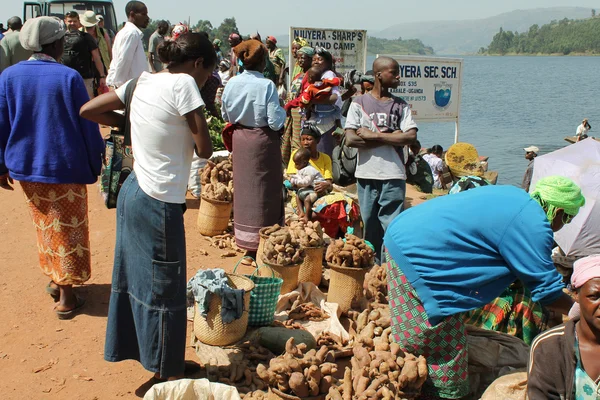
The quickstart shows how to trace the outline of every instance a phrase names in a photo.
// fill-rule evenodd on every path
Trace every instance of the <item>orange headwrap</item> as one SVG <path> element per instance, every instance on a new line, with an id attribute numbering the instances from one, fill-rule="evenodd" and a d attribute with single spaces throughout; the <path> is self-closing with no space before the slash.
<path id="1" fill-rule="evenodd" d="M 242 62 L 247 68 L 253 67 L 258 65 L 266 59 L 267 53 L 267 49 L 262 43 L 257 40 L 246 40 L 236 46 L 233 50 L 235 54 Z"/>

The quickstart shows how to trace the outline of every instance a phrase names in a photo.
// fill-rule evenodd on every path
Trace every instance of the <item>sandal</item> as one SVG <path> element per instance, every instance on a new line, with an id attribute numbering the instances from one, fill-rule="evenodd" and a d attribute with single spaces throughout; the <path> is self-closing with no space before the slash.
<path id="1" fill-rule="evenodd" d="M 60 320 L 67 320 L 73 318 L 76 314 L 80 313 L 79 312 L 85 304 L 85 299 L 75 296 L 76 300 L 76 304 L 74 308 L 70 310 L 66 311 L 60 311 L 56 310 L 55 312 Z"/>
<path id="2" fill-rule="evenodd" d="M 46 287 L 45 289 L 46 293 L 47 293 L 52 297 L 55 302 L 58 302 L 60 299 L 60 290 L 51 286 L 53 282 L 54 281 L 50 281 Z"/>

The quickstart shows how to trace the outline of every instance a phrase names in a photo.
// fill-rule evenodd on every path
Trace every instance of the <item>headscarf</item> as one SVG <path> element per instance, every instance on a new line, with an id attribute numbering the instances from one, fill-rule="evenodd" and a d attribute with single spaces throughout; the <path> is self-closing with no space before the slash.
<path id="1" fill-rule="evenodd" d="M 546 214 L 549 222 L 552 222 L 556 216 L 557 209 L 563 209 L 568 216 L 575 217 L 578 213 L 580 208 L 585 205 L 585 199 L 578 185 L 574 183 L 571 179 L 561 176 L 550 176 L 541 179 L 537 182 L 534 189 L 530 195 L 535 200 L 546 210 Z"/>
<path id="2" fill-rule="evenodd" d="M 213 42 L 213 46 L 214 44 L 215 46 L 220 47 L 222 44 L 221 40 L 217 39 L 216 38 Z"/>
<path id="3" fill-rule="evenodd" d="M 24 49 L 35 52 L 42 52 L 42 46 L 50 44 L 65 37 L 66 29 L 64 22 L 56 17 L 43 16 L 27 20 L 23 26 L 19 34 L 19 40 Z"/>
<path id="4" fill-rule="evenodd" d="M 321 138 L 321 134 L 319 130 L 316 125 L 312 122 L 310 121 L 306 121 L 303 126 L 303 128 L 301 132 L 301 136 L 306 135 L 311 136 L 317 140 L 318 142 Z"/>
<path id="5" fill-rule="evenodd" d="M 222 60 L 219 65 L 221 66 L 225 66 L 227 69 L 231 68 L 231 65 L 229 61 L 227 60 Z"/>
<path id="6" fill-rule="evenodd" d="M 314 48 L 308 46 L 304 46 L 297 51 L 298 53 L 302 53 L 308 57 L 312 58 L 314 56 L 315 52 Z"/>
<path id="7" fill-rule="evenodd" d="M 296 37 L 294 40 L 294 44 L 296 44 L 302 48 L 302 47 L 306 47 L 310 45 L 309 44 L 307 40 L 301 37 Z"/>
<path id="8" fill-rule="evenodd" d="M 229 39 L 231 40 L 236 39 L 241 40 L 241 36 L 237 33 L 234 32 L 229 35 Z"/>
<path id="9" fill-rule="evenodd" d="M 178 24 L 173 28 L 171 36 L 171 40 L 175 40 L 179 37 L 189 32 L 189 28 L 185 25 L 181 23 L 179 24 Z"/>
<path id="10" fill-rule="evenodd" d="M 574 289 L 579 289 L 586 283 L 592 279 L 596 278 L 600 278 L 600 254 L 596 254 L 578 260 L 574 262 L 573 269 L 573 273 L 571 279 L 571 283 Z"/>
<path id="11" fill-rule="evenodd" d="M 266 47 L 260 42 L 256 40 L 246 40 L 236 46 L 233 50 L 238 59 L 243 63 L 246 68 L 258 65 L 266 59 L 268 53 Z"/>
<path id="12" fill-rule="evenodd" d="M 277 44 L 277 39 L 273 36 L 267 36 L 266 40 L 272 42 L 273 44 Z"/>

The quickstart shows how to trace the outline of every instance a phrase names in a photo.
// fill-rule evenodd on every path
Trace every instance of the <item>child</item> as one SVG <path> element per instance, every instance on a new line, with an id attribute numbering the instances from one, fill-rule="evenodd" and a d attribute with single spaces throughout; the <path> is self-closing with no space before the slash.
<path id="1" fill-rule="evenodd" d="M 295 108 L 300 107 L 304 108 L 314 100 L 329 96 L 333 88 L 342 84 L 342 79 L 338 77 L 327 79 L 321 79 L 322 71 L 319 67 L 312 67 L 307 72 L 307 81 L 309 85 L 302 93 L 300 96 L 292 100 L 283 107 L 289 112 L 291 108 Z"/>
<path id="2" fill-rule="evenodd" d="M 289 179 L 294 188 L 298 189 L 296 197 L 298 212 L 298 216 L 306 222 L 312 219 L 312 207 L 314 203 L 318 198 L 318 194 L 314 190 L 314 184 L 318 182 L 326 181 L 319 171 L 309 164 L 311 154 L 309 150 L 305 148 L 300 148 L 294 155 L 293 160 L 298 172 Z"/>

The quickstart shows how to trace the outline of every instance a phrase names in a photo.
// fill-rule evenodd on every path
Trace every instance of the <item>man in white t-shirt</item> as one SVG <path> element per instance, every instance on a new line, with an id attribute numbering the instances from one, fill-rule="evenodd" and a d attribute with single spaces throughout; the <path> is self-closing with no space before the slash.
<path id="1" fill-rule="evenodd" d="M 389 57 L 378 57 L 373 66 L 375 78 L 374 88 L 369 93 L 356 97 L 351 104 L 347 116 L 345 128 L 347 145 L 358 149 L 358 157 L 355 175 L 357 179 L 358 196 L 364 228 L 364 236 L 375 248 L 377 262 L 380 262 L 383 243 L 383 236 L 388 226 L 403 209 L 406 184 L 406 173 L 405 164 L 408 159 L 408 152 L 406 146 L 411 144 L 416 140 L 417 126 L 412 117 L 409 105 L 403 100 L 392 95 L 388 90 L 399 86 L 399 64 Z"/>
<path id="2" fill-rule="evenodd" d="M 149 71 L 149 67 L 142 42 L 143 34 L 141 29 L 145 29 L 149 23 L 148 11 L 146 5 L 139 1 L 129 1 L 126 6 L 126 12 L 128 19 L 125 25 L 116 35 L 112 50 L 113 59 L 112 59 L 106 81 L 108 86 L 114 88 L 118 88 L 128 81 L 137 78 L 145 71 Z"/>
<path id="3" fill-rule="evenodd" d="M 578 127 L 576 131 L 577 142 L 588 137 L 588 133 L 591 129 L 591 125 L 589 123 L 587 118 L 582 121 L 582 123 Z"/>
<path id="4" fill-rule="evenodd" d="M 443 163 L 442 159 L 443 153 L 443 148 L 439 145 L 435 145 L 431 148 L 429 153 L 424 155 L 423 158 L 429 165 L 431 169 L 434 181 L 434 188 L 439 189 L 443 189 L 444 187 L 442 180 L 443 174 Z"/>

